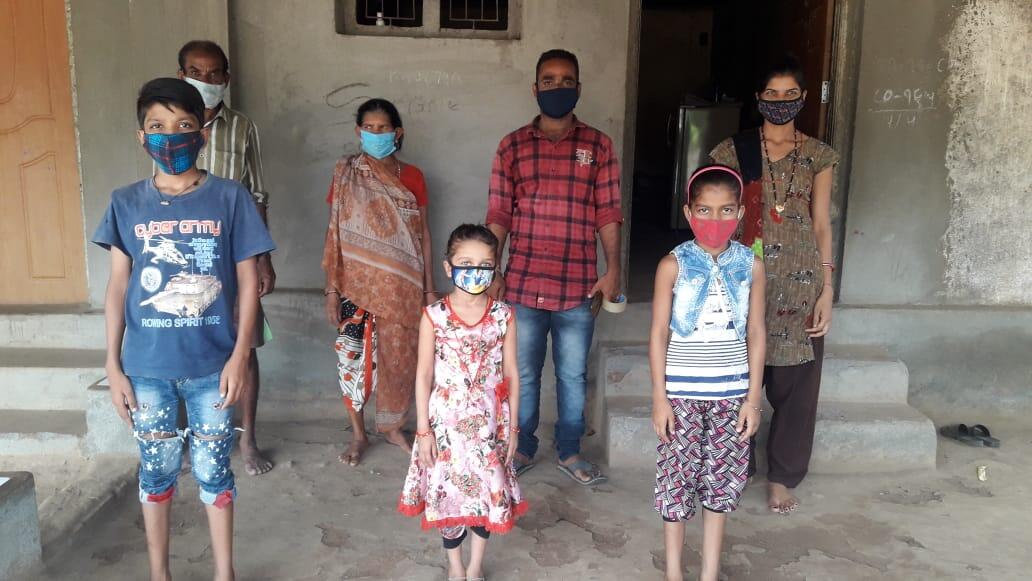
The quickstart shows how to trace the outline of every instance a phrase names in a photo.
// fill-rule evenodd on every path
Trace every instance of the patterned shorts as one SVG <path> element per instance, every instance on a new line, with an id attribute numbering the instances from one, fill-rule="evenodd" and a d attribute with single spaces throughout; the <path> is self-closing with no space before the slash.
<path id="1" fill-rule="evenodd" d="M 709 401 L 705 400 L 669 399 L 675 415 L 675 428 L 670 442 L 659 444 L 655 496 L 655 508 L 665 520 L 673 522 L 692 519 L 696 512 L 696 494 L 703 507 L 716 512 L 728 512 L 736 509 L 748 475 L 749 441 L 741 442 L 735 428 L 742 398 Z"/>

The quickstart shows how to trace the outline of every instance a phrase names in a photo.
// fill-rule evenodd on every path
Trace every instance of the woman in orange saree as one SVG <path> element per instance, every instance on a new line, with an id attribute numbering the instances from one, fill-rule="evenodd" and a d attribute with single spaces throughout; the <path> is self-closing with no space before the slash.
<path id="1" fill-rule="evenodd" d="M 364 408 L 376 394 L 376 428 L 391 443 L 410 453 L 411 445 L 403 430 L 413 400 L 419 323 L 422 306 L 436 299 L 430 270 L 431 244 L 426 209 L 426 186 L 421 172 L 414 166 L 400 162 L 395 154 L 402 141 L 403 129 L 397 109 L 387 100 L 371 99 L 358 109 L 356 132 L 362 141 L 362 153 L 345 157 L 337 163 L 328 198 L 331 209 L 322 262 L 326 274 L 325 305 L 327 319 L 339 330 L 335 348 L 338 358 L 338 380 L 353 429 L 353 441 L 339 460 L 356 467 L 369 443 L 365 431 Z"/>

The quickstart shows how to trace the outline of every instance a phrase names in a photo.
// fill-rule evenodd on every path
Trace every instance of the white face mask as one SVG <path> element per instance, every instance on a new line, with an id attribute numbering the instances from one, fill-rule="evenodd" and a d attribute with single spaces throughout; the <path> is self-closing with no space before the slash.
<path id="1" fill-rule="evenodd" d="M 223 100 L 225 92 L 227 88 L 227 84 L 218 84 L 220 85 L 206 83 L 189 77 L 183 77 L 185 81 L 196 88 L 201 94 L 206 109 L 213 109 L 219 105 Z"/>

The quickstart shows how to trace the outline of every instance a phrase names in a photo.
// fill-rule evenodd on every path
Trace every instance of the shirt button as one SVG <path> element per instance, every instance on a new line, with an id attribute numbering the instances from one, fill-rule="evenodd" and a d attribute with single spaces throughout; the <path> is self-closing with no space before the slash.
<path id="1" fill-rule="evenodd" d="M 538 298 L 537 301 L 539 304 L 542 303 L 543 303 L 543 298 Z"/>

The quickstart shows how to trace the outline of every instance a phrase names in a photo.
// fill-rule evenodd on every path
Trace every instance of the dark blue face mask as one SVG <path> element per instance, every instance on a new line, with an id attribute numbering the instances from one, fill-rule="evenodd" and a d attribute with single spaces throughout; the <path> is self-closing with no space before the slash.
<path id="1" fill-rule="evenodd" d="M 539 90 L 537 94 L 537 100 L 541 111 L 545 116 L 555 119 L 561 119 L 573 111 L 579 98 L 577 86 L 569 88 L 561 88 L 544 91 Z"/>

